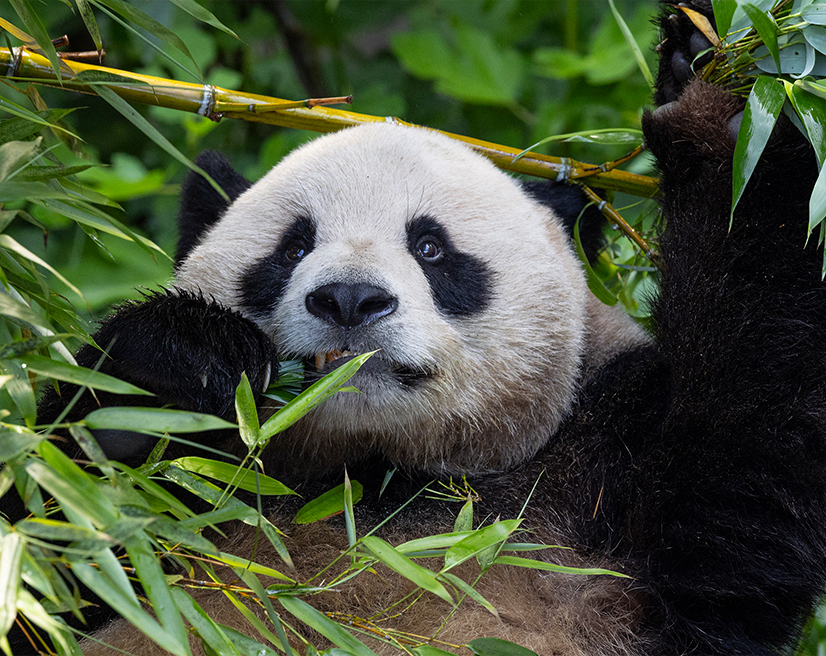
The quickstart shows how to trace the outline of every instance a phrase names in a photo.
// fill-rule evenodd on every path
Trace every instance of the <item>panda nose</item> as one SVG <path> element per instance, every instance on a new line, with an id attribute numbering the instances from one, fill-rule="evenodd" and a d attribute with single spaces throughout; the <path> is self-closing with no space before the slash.
<path id="1" fill-rule="evenodd" d="M 305 304 L 308 311 L 315 316 L 345 328 L 352 328 L 372 322 L 395 311 L 398 306 L 398 299 L 382 288 L 364 283 L 334 283 L 322 286 L 306 295 Z"/>

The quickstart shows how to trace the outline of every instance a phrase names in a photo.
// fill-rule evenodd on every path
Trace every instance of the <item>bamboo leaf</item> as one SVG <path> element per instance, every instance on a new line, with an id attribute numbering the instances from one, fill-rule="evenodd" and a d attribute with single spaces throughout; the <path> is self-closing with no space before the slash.
<path id="1" fill-rule="evenodd" d="M 228 638 L 220 626 L 212 620 L 202 608 L 181 588 L 173 588 L 171 592 L 173 599 L 178 610 L 196 631 L 202 640 L 218 653 L 224 656 L 241 656 L 240 653 Z"/>
<path id="2" fill-rule="evenodd" d="M 577 219 L 574 225 L 574 243 L 576 252 L 586 272 L 586 282 L 592 294 L 604 304 L 608 306 L 613 306 L 618 302 L 618 298 L 610 292 L 600 278 L 593 269 L 584 250 L 581 240 L 580 233 L 580 215 Z"/>
<path id="3" fill-rule="evenodd" d="M 342 484 L 326 492 L 303 506 L 297 513 L 293 521 L 298 524 L 309 524 L 326 518 L 344 511 L 344 485 Z M 363 495 L 363 486 L 357 481 L 351 481 L 353 504 L 358 503 Z"/>
<path id="4" fill-rule="evenodd" d="M 282 596 L 277 598 L 287 611 L 313 629 L 317 631 L 336 645 L 344 649 L 354 656 L 375 656 L 374 652 L 342 627 L 302 600 L 294 597 Z"/>
<path id="5" fill-rule="evenodd" d="M 475 656 L 538 656 L 535 652 L 511 642 L 497 638 L 481 638 L 471 641 L 467 645 Z"/>
<path id="6" fill-rule="evenodd" d="M 733 179 L 732 206 L 730 216 L 730 226 L 733 219 L 735 209 L 756 166 L 784 104 L 786 96 L 784 87 L 777 79 L 759 75 L 749 96 L 738 135 L 733 160 Z"/>
<path id="7" fill-rule="evenodd" d="M 235 406 L 240 436 L 244 444 L 251 450 L 259 444 L 260 426 L 255 400 L 246 372 L 242 372 L 241 379 L 237 387 L 235 397 Z"/>
<path id="8" fill-rule="evenodd" d="M 823 128 L 826 124 L 826 100 L 807 91 L 802 81 L 797 81 L 793 84 L 786 82 L 784 83 L 787 95 L 797 115 L 801 120 L 805 128 L 808 138 L 814 149 L 820 168 L 826 161 L 826 133 Z"/>
<path id="9" fill-rule="evenodd" d="M 162 645 L 167 651 L 184 656 L 190 656 L 187 632 L 172 596 L 165 574 L 147 536 L 141 533 L 126 540 L 124 544 L 132 566 L 135 570 L 144 592 L 151 602 L 154 614 L 159 618 L 161 625 L 166 632 L 166 636 Z"/>
<path id="10" fill-rule="evenodd" d="M 448 652 L 430 645 L 422 645 L 415 648 L 411 652 L 417 656 L 455 656 L 452 652 Z"/>
<path id="11" fill-rule="evenodd" d="M 777 26 L 769 12 L 762 10 L 750 3 L 742 3 L 741 6 L 752 23 L 753 28 L 769 51 L 779 71 L 781 70 L 780 56 L 777 37 Z"/>
<path id="12" fill-rule="evenodd" d="M 655 80 L 639 46 L 631 31 L 619 12 L 616 8 L 614 0 L 609 0 L 609 5 L 613 15 L 627 43 L 630 48 L 639 68 L 651 91 L 653 92 L 655 88 Z"/>
<path id="13" fill-rule="evenodd" d="M 48 59 L 59 82 L 61 79 L 60 62 L 53 44 L 49 35 L 47 29 L 36 11 L 33 10 L 28 0 L 9 0 L 25 27 L 34 38 L 37 43 L 39 50 L 43 52 Z"/>
<path id="14" fill-rule="evenodd" d="M 499 556 L 494 560 L 494 564 L 509 565 L 545 571 L 551 571 L 561 573 L 580 575 L 607 575 L 624 578 L 631 578 L 626 575 L 606 569 L 592 568 L 579 568 L 562 566 L 547 562 L 513 556 Z"/>
<path id="15" fill-rule="evenodd" d="M 55 276 L 82 299 L 84 298 L 80 290 L 48 263 L 24 247 L 11 237 L 5 234 L 0 234 L 0 248 L 5 248 L 44 268 Z M 0 171 L 0 178 L 2 174 Z"/>
<path id="16" fill-rule="evenodd" d="M 33 433 L 28 431 L 21 427 L 16 427 L 17 430 L 7 429 L 0 432 L 0 462 L 7 462 L 17 457 L 34 449 L 46 436 Z"/>
<path id="17" fill-rule="evenodd" d="M 197 67 L 197 63 L 185 43 L 172 31 L 132 5 L 121 0 L 91 0 L 95 5 L 108 7 L 122 16 L 130 22 L 145 30 L 162 41 L 171 45 L 181 52 Z"/>
<path id="18" fill-rule="evenodd" d="M 419 565 L 395 549 L 388 543 L 378 537 L 370 535 L 363 538 L 360 543 L 373 554 L 378 560 L 391 569 L 420 587 L 440 597 L 449 603 L 453 603 L 453 597 L 436 577 L 436 573 Z"/>
<path id="19" fill-rule="evenodd" d="M 21 573 L 21 566 L 24 549 L 24 542 L 20 535 L 14 532 L 9 532 L 0 539 L 0 636 L 5 636 L 14 622 L 16 616 L 18 592 L 22 588 Z"/>
<path id="20" fill-rule="evenodd" d="M 717 33 L 720 38 L 725 37 L 731 26 L 732 20 L 737 7 L 737 0 L 712 0 L 713 13 L 717 29 Z"/>
<path id="21" fill-rule="evenodd" d="M 504 541 L 517 529 L 522 520 L 505 520 L 485 527 L 474 532 L 449 548 L 445 556 L 445 569 L 450 569 L 462 563 L 488 548 Z"/>
<path id="22" fill-rule="evenodd" d="M 454 531 L 455 533 L 472 531 L 473 525 L 473 500 L 469 497 L 460 510 L 454 523 Z"/>
<path id="23" fill-rule="evenodd" d="M 55 379 L 116 394 L 135 395 L 150 395 L 152 394 L 131 384 L 100 372 L 39 355 L 25 355 L 14 359 L 22 366 L 35 373 Z"/>
<path id="24" fill-rule="evenodd" d="M 33 518 L 20 521 L 14 526 L 22 534 L 48 540 L 69 542 L 81 540 L 99 542 L 102 549 L 112 545 L 113 541 L 107 534 L 93 529 L 62 521 L 40 518 Z"/>
<path id="25" fill-rule="evenodd" d="M 444 572 L 442 575 L 452 584 L 458 588 L 461 592 L 470 597 L 498 619 L 499 615 L 494 606 L 469 584 L 459 577 L 449 572 Z"/>
<path id="26" fill-rule="evenodd" d="M 172 0 L 173 3 L 197 19 L 239 39 L 238 35 L 226 26 L 209 11 L 193 0 Z"/>
<path id="27" fill-rule="evenodd" d="M 187 433 L 234 428 L 234 424 L 214 416 L 191 412 L 169 409 L 133 407 L 108 407 L 96 410 L 85 417 L 84 424 L 91 429 L 115 429 L 140 431 L 147 431 L 155 433 Z"/>
<path id="28" fill-rule="evenodd" d="M 376 352 L 370 352 L 358 356 L 338 367 L 311 386 L 265 422 L 261 429 L 261 441 L 263 442 L 297 422 L 303 416 L 341 390 L 346 382 L 354 375 L 365 361 Z"/>
<path id="29" fill-rule="evenodd" d="M 5 180 L 21 166 L 21 162 L 34 159 L 42 141 L 42 137 L 31 141 L 11 141 L 0 146 L 0 182 Z"/>
<path id="30" fill-rule="evenodd" d="M 266 496 L 275 495 L 292 495 L 297 494 L 277 480 L 261 473 L 242 468 L 234 464 L 195 456 L 176 459 L 172 462 L 185 470 L 214 479 L 226 484 L 231 484 L 249 492 L 256 492 Z"/>
<path id="31" fill-rule="evenodd" d="M 810 232 L 817 226 L 821 224 L 826 216 L 826 165 L 821 169 L 810 198 L 809 211 L 809 228 Z M 823 256 L 826 260 L 826 255 Z"/>
<path id="32" fill-rule="evenodd" d="M 396 548 L 400 553 L 410 554 L 437 549 L 445 549 L 450 547 L 469 536 L 474 534 L 473 530 L 464 532 L 450 533 L 442 534 L 415 539 L 398 545 Z"/>
<path id="33" fill-rule="evenodd" d="M 348 538 L 348 542 L 350 547 L 354 546 L 356 542 L 356 533 L 354 513 L 353 490 L 349 476 L 345 466 L 345 474 L 343 496 L 346 531 Z"/>
<path id="34" fill-rule="evenodd" d="M 102 49 L 102 41 L 96 21 L 95 17 L 88 0 L 75 0 L 79 13 L 89 34 L 92 38 L 95 48 L 99 53 Z"/>

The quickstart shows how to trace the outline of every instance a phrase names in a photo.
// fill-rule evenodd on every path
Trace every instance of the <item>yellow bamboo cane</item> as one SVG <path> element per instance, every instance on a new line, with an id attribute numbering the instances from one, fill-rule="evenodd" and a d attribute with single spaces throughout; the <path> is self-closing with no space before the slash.
<path id="1" fill-rule="evenodd" d="M 319 132 L 329 132 L 364 123 L 390 121 L 405 125 L 413 125 L 396 118 L 373 116 L 316 105 L 311 101 L 296 102 L 207 85 L 182 82 L 63 59 L 60 63 L 62 76 L 59 81 L 48 59 L 24 47 L 0 50 L 0 73 L 10 78 L 25 80 L 85 93 L 94 93 L 94 86 L 104 84 L 128 101 L 192 112 L 214 119 L 233 118 Z M 529 153 L 516 160 L 520 150 L 502 145 L 445 132 L 447 136 L 465 143 L 503 169 L 549 179 L 578 180 L 588 177 L 588 185 L 607 190 L 621 191 L 640 197 L 653 197 L 657 191 L 656 179 L 611 168 L 611 164 L 596 166 L 569 159 Z"/>

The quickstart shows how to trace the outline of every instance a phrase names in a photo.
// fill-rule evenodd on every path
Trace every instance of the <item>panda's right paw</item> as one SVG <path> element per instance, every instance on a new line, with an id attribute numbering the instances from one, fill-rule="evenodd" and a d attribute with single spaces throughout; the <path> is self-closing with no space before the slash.
<path id="1" fill-rule="evenodd" d="M 179 409 L 215 415 L 235 422 L 235 395 L 242 373 L 246 373 L 256 398 L 277 374 L 277 360 L 273 344 L 257 326 L 236 312 L 194 294 L 175 291 L 152 294 L 145 301 L 122 306 L 101 327 L 94 339 L 105 353 L 87 345 L 77 353 L 78 363 L 124 380 L 152 393 L 157 397 L 125 397 L 102 393 L 84 394 L 68 418 L 76 421 L 100 405 L 171 405 Z M 135 439 L 136 433 L 117 432 L 101 435 L 101 444 L 109 456 L 121 460 L 138 456 L 151 449 L 151 441 Z M 67 387 L 59 400 L 52 390 L 46 394 L 40 408 L 43 422 L 49 422 L 62 411 L 66 400 L 72 398 L 74 391 Z"/>

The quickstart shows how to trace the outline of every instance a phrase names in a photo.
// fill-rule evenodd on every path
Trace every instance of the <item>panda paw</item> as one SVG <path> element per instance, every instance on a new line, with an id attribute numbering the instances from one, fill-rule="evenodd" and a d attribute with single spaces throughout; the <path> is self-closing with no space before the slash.
<path id="1" fill-rule="evenodd" d="M 664 4 L 664 10 L 659 21 L 662 38 L 656 48 L 659 58 L 659 66 L 655 100 L 658 106 L 677 100 L 685 88 L 695 76 L 695 71 L 699 71 L 712 57 L 712 44 L 707 37 L 692 21 L 682 8 L 691 10 L 704 16 L 712 27 L 716 29 L 710 0 L 694 0 L 690 2 L 683 2 L 678 6 L 671 3 Z"/>
<path id="2" fill-rule="evenodd" d="M 216 415 L 231 421 L 235 420 L 234 399 L 242 373 L 246 373 L 254 393 L 259 395 L 277 374 L 277 360 L 273 344 L 257 326 L 239 314 L 216 303 L 186 292 L 176 291 L 149 295 L 143 302 L 124 305 L 103 324 L 95 336 L 95 341 L 107 354 L 102 357 L 101 351 L 86 345 L 77 355 L 78 363 L 129 382 L 156 395 L 153 405 L 171 405 L 180 409 Z M 121 460 L 130 460 L 146 454 L 154 442 L 123 431 L 99 435 L 101 444 L 109 457 Z M 98 393 L 95 398 L 86 393 L 69 418 L 76 421 L 99 405 L 144 405 L 153 401 L 148 397 L 126 397 Z M 40 404 L 42 421 L 48 421 L 62 410 L 63 404 L 51 390 Z M 72 398 L 73 389 L 63 391 L 63 399 Z"/>

